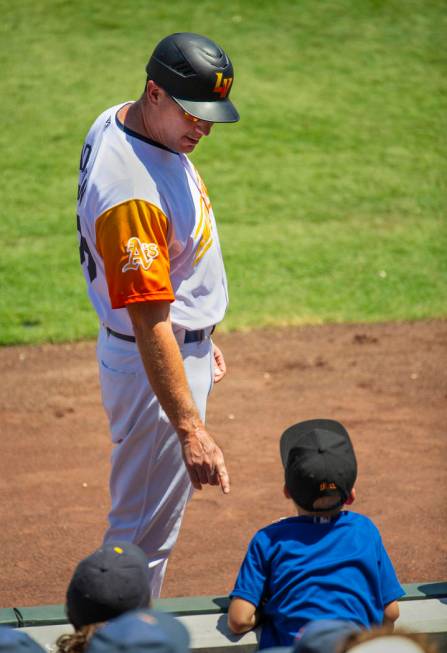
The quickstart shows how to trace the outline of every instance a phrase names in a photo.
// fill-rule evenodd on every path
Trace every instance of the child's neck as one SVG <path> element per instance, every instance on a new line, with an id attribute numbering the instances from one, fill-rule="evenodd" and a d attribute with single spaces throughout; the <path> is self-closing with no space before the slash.
<path id="1" fill-rule="evenodd" d="M 314 512 L 308 511 L 300 506 L 295 504 L 296 511 L 298 516 L 322 517 L 326 518 L 329 517 L 334 517 L 338 515 L 343 508 L 343 506 L 330 510 Z"/>

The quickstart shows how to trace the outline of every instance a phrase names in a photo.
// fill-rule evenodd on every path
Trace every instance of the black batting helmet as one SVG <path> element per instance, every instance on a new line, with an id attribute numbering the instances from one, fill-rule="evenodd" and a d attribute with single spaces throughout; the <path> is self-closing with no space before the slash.
<path id="1" fill-rule="evenodd" d="M 228 97 L 234 79 L 232 63 L 221 47 L 206 37 L 193 33 L 183 32 L 167 36 L 157 45 L 146 67 L 147 76 L 166 91 L 185 111 L 198 118 L 213 122 L 236 122 L 240 119 L 238 112 Z"/>

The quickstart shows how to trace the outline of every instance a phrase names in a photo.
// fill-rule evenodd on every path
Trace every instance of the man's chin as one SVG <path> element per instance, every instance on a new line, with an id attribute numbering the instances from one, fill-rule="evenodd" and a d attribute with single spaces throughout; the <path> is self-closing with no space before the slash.
<path id="1" fill-rule="evenodd" d="M 193 151 L 197 145 L 198 145 L 199 141 L 195 141 L 191 139 L 185 138 L 182 144 L 182 149 L 181 151 L 185 153 Z"/>

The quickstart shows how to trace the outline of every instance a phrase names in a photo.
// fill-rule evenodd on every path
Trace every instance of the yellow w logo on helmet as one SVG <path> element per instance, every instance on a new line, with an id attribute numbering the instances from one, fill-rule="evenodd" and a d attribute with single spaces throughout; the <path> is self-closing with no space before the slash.
<path id="1" fill-rule="evenodd" d="M 219 93 L 221 98 L 225 98 L 228 95 L 233 79 L 232 77 L 223 78 L 223 72 L 216 72 L 216 83 L 213 92 Z"/>

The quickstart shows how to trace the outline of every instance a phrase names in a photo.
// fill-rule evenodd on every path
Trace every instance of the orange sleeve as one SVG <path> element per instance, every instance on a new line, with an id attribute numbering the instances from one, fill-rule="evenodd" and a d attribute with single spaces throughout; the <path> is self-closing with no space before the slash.
<path id="1" fill-rule="evenodd" d="M 96 246 L 104 262 L 106 280 L 112 307 L 113 309 L 122 308 L 131 303 L 159 300 L 173 301 L 175 299 L 170 280 L 170 265 L 167 242 L 168 219 L 159 208 L 143 200 L 129 200 L 108 210 L 96 220 Z"/>

